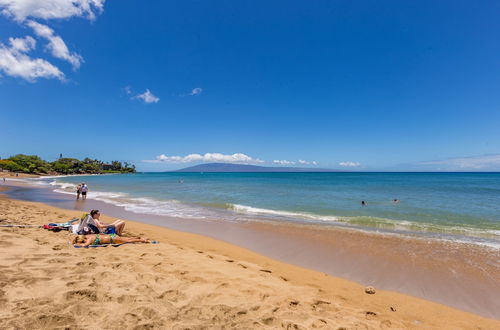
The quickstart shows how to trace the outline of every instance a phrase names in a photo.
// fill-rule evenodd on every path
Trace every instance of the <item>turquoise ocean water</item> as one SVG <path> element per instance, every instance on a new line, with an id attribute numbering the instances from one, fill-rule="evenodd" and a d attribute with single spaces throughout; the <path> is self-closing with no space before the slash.
<path id="1" fill-rule="evenodd" d="M 422 235 L 428 237 L 470 241 L 498 248 L 500 244 L 500 173 L 178 173 L 143 173 L 120 175 L 84 176 L 43 178 L 38 183 L 49 186 L 59 193 L 74 193 L 76 183 L 85 182 L 89 185 L 89 197 L 122 207 L 131 212 L 187 218 L 227 221 L 282 221 L 320 225 L 344 226 L 365 230 L 399 234 Z M 366 201 L 366 206 L 361 205 L 362 200 Z M 394 203 L 393 199 L 398 199 L 400 203 Z"/>

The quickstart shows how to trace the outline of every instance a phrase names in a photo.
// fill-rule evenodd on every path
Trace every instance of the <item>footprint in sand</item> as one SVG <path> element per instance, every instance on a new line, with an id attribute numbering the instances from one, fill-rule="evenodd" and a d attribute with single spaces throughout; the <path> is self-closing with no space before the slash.
<path id="1" fill-rule="evenodd" d="M 178 290 L 167 290 L 158 296 L 158 299 L 165 299 L 172 302 L 179 302 L 177 301 L 182 300 L 186 299 L 186 295 L 180 291 Z"/>
<path id="2" fill-rule="evenodd" d="M 65 296 L 66 296 L 66 299 L 71 300 L 75 299 L 77 300 L 86 299 L 92 301 L 97 301 L 97 295 L 95 291 L 86 289 L 82 289 L 80 290 L 76 290 L 68 291 Z"/>
<path id="3" fill-rule="evenodd" d="M 391 328 L 392 324 L 390 320 L 383 320 L 385 321 L 381 321 L 380 325 L 382 329 L 384 329 Z"/>
<path id="4" fill-rule="evenodd" d="M 266 317 L 262 319 L 261 318 L 262 323 L 264 323 L 266 325 L 271 326 L 276 324 L 277 322 L 276 318 L 271 316 L 272 317 Z"/>
<path id="5" fill-rule="evenodd" d="M 311 325 L 312 328 L 323 328 L 327 326 L 328 324 L 326 320 L 320 319 L 318 319 L 314 321 L 313 322 Z"/>

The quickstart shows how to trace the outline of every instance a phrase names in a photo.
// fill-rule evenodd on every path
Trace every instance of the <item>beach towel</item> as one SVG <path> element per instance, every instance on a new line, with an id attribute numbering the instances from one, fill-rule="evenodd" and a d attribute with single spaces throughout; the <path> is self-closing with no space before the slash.
<path id="1" fill-rule="evenodd" d="M 9 228 L 41 228 L 44 226 L 38 225 L 33 225 L 15 224 L 2 224 L 4 225 L 0 225 L 0 227 Z"/>
<path id="2" fill-rule="evenodd" d="M 63 230 L 70 230 L 72 227 L 74 222 L 81 220 L 77 218 L 75 218 L 63 223 L 51 223 L 44 225 L 43 224 L 43 228 L 48 230 L 51 231 L 57 232 Z"/>
<path id="3" fill-rule="evenodd" d="M 89 248 L 106 247 L 110 246 L 114 247 L 118 247 L 125 244 L 131 244 L 129 243 L 122 243 L 118 244 L 114 243 L 109 243 L 107 244 L 101 244 L 95 245 L 83 246 L 73 245 L 74 248 Z"/>
<path id="4" fill-rule="evenodd" d="M 114 243 L 100 244 L 96 245 L 82 246 L 74 245 L 71 242 L 67 242 L 70 244 L 72 244 L 74 248 L 89 248 L 106 247 L 110 246 L 114 247 L 118 247 L 122 245 L 129 244 L 136 244 L 134 243 L 118 243 L 120 244 Z M 149 243 L 152 244 L 159 244 L 159 242 L 155 240 L 153 240 Z"/>

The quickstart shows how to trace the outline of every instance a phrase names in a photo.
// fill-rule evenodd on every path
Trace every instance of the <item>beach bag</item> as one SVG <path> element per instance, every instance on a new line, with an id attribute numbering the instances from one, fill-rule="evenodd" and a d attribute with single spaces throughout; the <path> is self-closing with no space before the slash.
<path id="1" fill-rule="evenodd" d="M 81 221 L 78 229 L 77 232 L 78 235 L 99 234 L 100 233 L 99 229 L 95 226 L 93 218 L 88 214 L 84 214 L 82 217 L 83 220 Z"/>

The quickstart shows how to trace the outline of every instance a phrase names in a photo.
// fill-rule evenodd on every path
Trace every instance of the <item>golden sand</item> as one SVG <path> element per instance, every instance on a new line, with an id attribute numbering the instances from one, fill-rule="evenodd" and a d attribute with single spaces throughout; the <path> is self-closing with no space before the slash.
<path id="1" fill-rule="evenodd" d="M 145 328 L 170 329 L 343 329 L 413 328 L 418 329 L 500 329 L 500 322 L 399 293 L 377 290 L 375 294 L 366 294 L 363 286 L 318 272 L 275 261 L 242 248 L 199 235 L 180 232 L 127 220 L 126 235 L 138 235 L 160 241 L 158 245 L 142 244 L 100 248 L 77 249 L 68 244 L 71 235 L 66 232 L 56 233 L 37 228 L 0 228 L 0 328 L 5 329 L 141 329 Z M 0 196 L 0 224 L 43 224 L 51 222 L 63 222 L 82 213 L 60 209 L 37 203 L 15 201 Z M 105 222 L 112 222 L 112 217 L 101 217 Z"/>

